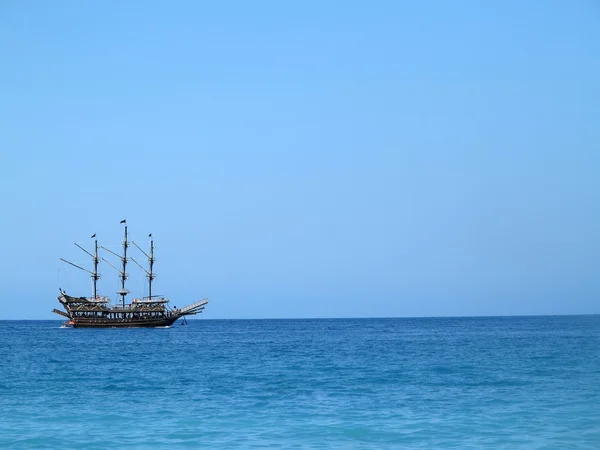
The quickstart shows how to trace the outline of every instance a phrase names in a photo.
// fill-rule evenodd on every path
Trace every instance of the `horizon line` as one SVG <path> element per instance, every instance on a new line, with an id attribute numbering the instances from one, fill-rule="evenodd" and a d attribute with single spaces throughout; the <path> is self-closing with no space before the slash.
<path id="1" fill-rule="evenodd" d="M 422 319 L 475 318 L 503 318 L 526 317 L 559 317 L 582 316 L 595 316 L 600 315 L 600 311 L 593 313 L 552 314 L 520 314 L 488 315 L 475 315 L 421 316 L 371 316 L 349 317 L 279 317 L 231 318 L 187 318 L 187 320 L 210 321 L 226 320 L 230 321 L 237 320 L 327 320 L 344 320 L 367 319 Z M 61 319 L 0 319 L 0 321 L 64 321 Z"/>

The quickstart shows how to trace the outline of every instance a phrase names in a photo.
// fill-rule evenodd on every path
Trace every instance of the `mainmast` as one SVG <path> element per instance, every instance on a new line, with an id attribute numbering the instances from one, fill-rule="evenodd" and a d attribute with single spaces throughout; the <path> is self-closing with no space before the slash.
<path id="1" fill-rule="evenodd" d="M 126 270 L 127 262 L 128 262 L 127 255 L 127 249 L 129 245 L 127 229 L 126 220 L 123 220 L 119 223 L 125 224 L 124 233 L 123 250 L 124 248 L 123 256 L 120 255 L 102 246 L 101 248 L 118 257 L 122 260 L 122 270 L 118 269 L 110 263 L 110 262 L 103 258 L 102 259 L 110 265 L 115 270 L 120 273 L 121 283 L 121 290 L 116 293 L 122 296 L 122 304 L 123 310 L 125 307 L 125 297 L 129 292 L 125 287 L 125 282 L 128 277 Z"/>
<path id="2" fill-rule="evenodd" d="M 128 245 L 127 236 L 127 228 L 126 219 L 120 222 L 125 224 L 124 232 L 124 236 L 123 247 L 124 251 L 122 259 L 123 271 L 122 269 L 121 276 L 122 288 L 119 292 L 122 298 L 122 302 L 123 310 L 125 307 L 125 297 L 128 292 L 125 288 L 125 282 L 127 278 L 126 270 L 127 260 L 127 251 Z"/>
<path id="3" fill-rule="evenodd" d="M 148 234 L 151 240 L 150 245 L 150 255 L 148 256 L 149 264 L 149 270 L 148 274 L 149 284 L 149 299 L 152 300 L 152 282 L 155 277 L 154 278 L 153 272 L 153 268 L 154 260 L 153 253 L 154 247 L 153 243 L 152 234 Z"/>
<path id="4" fill-rule="evenodd" d="M 96 238 L 95 240 L 95 251 L 93 259 L 94 261 L 94 273 L 92 274 L 93 282 L 93 297 L 95 301 L 97 298 L 97 280 L 99 279 L 98 270 L 99 259 L 98 256 L 98 242 Z M 95 238 L 95 233 L 94 236 Z"/>

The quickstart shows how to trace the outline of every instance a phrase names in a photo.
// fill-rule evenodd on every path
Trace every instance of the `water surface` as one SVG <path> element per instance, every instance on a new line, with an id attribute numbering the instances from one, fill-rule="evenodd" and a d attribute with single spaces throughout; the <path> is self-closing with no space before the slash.
<path id="1" fill-rule="evenodd" d="M 545 317 L 293 320 L 199 320 L 165 329 L 60 329 L 60 321 L 2 321 L 0 328 L 0 448 L 340 448 L 473 449 L 488 448 L 529 449 L 600 448 L 600 316 Z"/>

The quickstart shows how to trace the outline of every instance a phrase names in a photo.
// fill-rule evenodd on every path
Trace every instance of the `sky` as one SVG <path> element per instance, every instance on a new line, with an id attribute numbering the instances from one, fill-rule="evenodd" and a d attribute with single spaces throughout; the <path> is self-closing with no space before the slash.
<path id="1" fill-rule="evenodd" d="M 0 319 L 61 319 L 52 313 L 60 287 L 75 295 L 91 295 L 90 276 L 59 261 L 61 257 L 91 269 L 91 261 L 73 242 L 91 251 L 95 232 L 101 245 L 118 252 L 126 218 L 131 239 L 147 251 L 150 232 L 155 239 L 158 277 L 152 289 L 180 306 L 208 297 L 205 319 L 600 314 L 600 4 L 596 0 L 554 1 L 305 1 L 34 1 L 3 0 L 0 9 Z M 118 274 L 103 262 L 99 292 L 116 299 Z M 129 286 L 135 297 L 145 294 L 143 272 L 131 264 Z M 143 264 L 144 256 L 132 247 L 133 257 Z"/>

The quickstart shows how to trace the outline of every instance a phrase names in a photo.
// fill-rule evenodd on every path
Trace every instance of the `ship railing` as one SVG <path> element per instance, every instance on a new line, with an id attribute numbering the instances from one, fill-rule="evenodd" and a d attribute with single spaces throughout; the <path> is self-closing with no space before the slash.
<path id="1" fill-rule="evenodd" d="M 163 297 L 158 297 L 154 298 L 136 298 L 132 299 L 132 304 L 144 304 L 163 303 L 167 303 L 170 301 L 169 300 Z"/>
<path id="2" fill-rule="evenodd" d="M 95 297 L 89 297 L 85 299 L 88 300 L 88 301 L 98 303 L 109 303 L 110 301 L 111 300 L 107 297 L 101 296 L 97 296 Z"/>
<path id="3" fill-rule="evenodd" d="M 167 311 L 162 305 L 151 306 L 138 304 L 132 304 L 127 306 L 126 304 L 124 308 L 121 306 L 116 305 L 109 309 L 114 312 L 122 312 L 120 311 L 129 312 L 137 312 L 135 313 L 144 312 L 153 312 Z"/>

